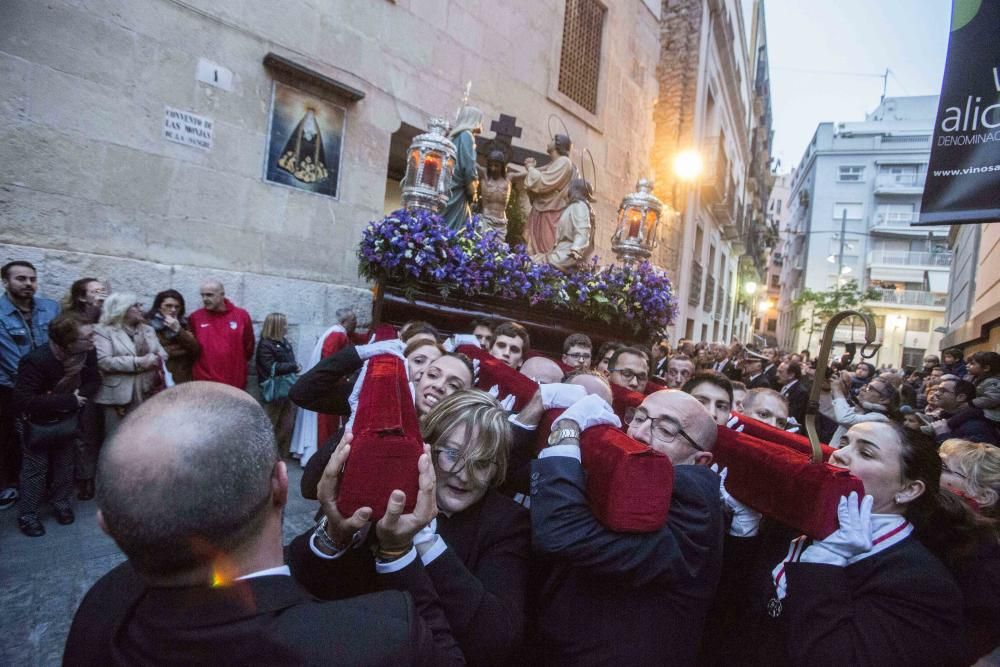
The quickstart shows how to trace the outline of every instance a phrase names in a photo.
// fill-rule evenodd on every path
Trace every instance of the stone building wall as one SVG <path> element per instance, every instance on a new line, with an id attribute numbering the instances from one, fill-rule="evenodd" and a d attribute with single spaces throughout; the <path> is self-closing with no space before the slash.
<path id="1" fill-rule="evenodd" d="M 206 275 L 221 277 L 234 301 L 248 309 L 256 322 L 275 309 L 288 313 L 299 358 L 304 358 L 339 306 L 355 305 L 364 320 L 370 301 L 370 286 L 358 278 L 355 250 L 366 222 L 383 214 L 390 136 L 403 124 L 423 128 L 431 115 L 453 116 L 468 80 L 472 82 L 471 103 L 484 109 L 488 123 L 502 112 L 516 116 L 525 133 L 515 144 L 544 151 L 551 113 L 564 119 L 579 149 L 590 148 L 598 168 L 597 252 L 610 261 L 609 235 L 617 204 L 638 176 L 648 172 L 659 47 L 658 21 L 642 0 L 606 3 L 597 115 L 580 111 L 557 90 L 564 0 L 511 0 L 502 5 L 476 0 L 295 0 L 279 3 L 232 0 L 11 0 L 4 3 L 0 25 L 0 253 L 1 259 L 26 258 L 39 265 L 43 294 L 59 297 L 74 278 L 89 274 L 108 278 L 115 290 L 131 289 L 148 301 L 156 291 L 174 286 L 197 308 L 197 282 Z M 347 109 L 338 199 L 266 183 L 262 178 L 273 82 L 278 76 L 262 64 L 270 51 L 364 93 L 357 103 L 299 82 L 295 87 L 320 94 Z M 167 106 L 210 118 L 214 124 L 213 148 L 206 151 L 166 141 L 161 134 Z M 202 58 L 233 73 L 230 90 L 196 81 L 195 73 Z"/>

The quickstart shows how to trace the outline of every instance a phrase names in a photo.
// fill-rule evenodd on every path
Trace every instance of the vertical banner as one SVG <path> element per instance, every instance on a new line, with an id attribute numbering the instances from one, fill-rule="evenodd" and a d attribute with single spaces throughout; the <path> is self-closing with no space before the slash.
<path id="1" fill-rule="evenodd" d="M 954 0 L 949 45 L 931 153 L 919 220 L 914 226 L 927 225 L 981 223 L 1000 220 L 1000 0 Z"/>

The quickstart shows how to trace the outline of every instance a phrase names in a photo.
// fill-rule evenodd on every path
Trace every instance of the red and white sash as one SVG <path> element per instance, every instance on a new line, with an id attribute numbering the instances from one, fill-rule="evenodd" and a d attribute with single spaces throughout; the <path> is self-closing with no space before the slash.
<path id="1" fill-rule="evenodd" d="M 914 530 L 913 526 L 903 517 L 898 515 L 874 514 L 871 516 L 873 533 L 872 547 L 869 551 L 852 557 L 847 560 L 848 565 L 855 563 L 885 550 L 907 538 Z M 771 570 L 778 601 L 784 599 L 787 594 L 786 564 L 790 562 L 798 562 L 806 548 L 812 544 L 812 540 L 803 535 L 791 541 L 787 556 Z"/>

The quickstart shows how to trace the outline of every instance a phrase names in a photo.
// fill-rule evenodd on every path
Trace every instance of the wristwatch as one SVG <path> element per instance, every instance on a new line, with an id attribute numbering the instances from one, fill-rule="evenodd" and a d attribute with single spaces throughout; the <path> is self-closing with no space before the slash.
<path id="1" fill-rule="evenodd" d="M 563 428 L 554 431 L 550 434 L 547 442 L 550 446 L 559 444 L 562 441 L 568 439 L 575 439 L 579 444 L 580 431 L 576 426 L 571 428 Z"/>

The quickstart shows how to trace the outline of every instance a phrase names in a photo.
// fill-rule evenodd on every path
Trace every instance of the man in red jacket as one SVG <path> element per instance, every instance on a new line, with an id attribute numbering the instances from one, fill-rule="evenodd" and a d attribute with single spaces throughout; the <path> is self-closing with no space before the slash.
<path id="1" fill-rule="evenodd" d="M 248 313 L 225 298 L 224 286 L 218 280 L 207 280 L 199 288 L 204 307 L 191 314 L 189 320 L 193 333 L 201 347 L 201 353 L 193 367 L 193 379 L 223 383 L 244 390 L 247 382 L 247 363 L 253 356 L 255 341 L 251 318 Z"/>

